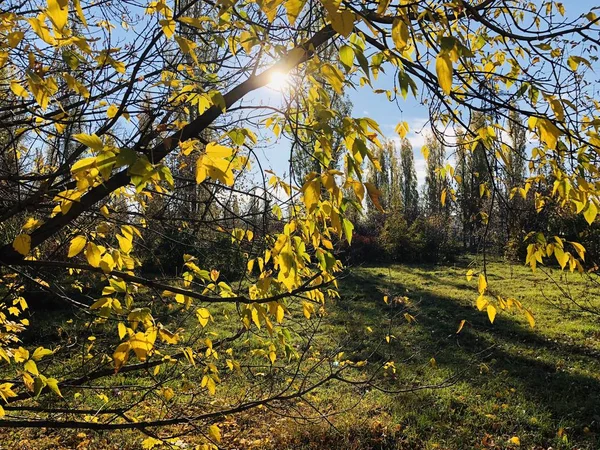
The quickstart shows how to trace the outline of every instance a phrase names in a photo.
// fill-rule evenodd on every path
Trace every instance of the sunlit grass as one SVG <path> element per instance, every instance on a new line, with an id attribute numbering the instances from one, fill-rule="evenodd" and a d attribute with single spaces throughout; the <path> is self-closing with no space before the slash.
<path id="1" fill-rule="evenodd" d="M 595 449 L 599 447 L 600 419 L 600 325 L 596 316 L 577 311 L 540 271 L 534 273 L 522 266 L 493 263 L 488 267 L 489 287 L 499 295 L 515 297 L 534 312 L 537 327 L 532 330 L 523 314 L 501 312 L 492 325 L 486 315 L 475 308 L 476 282 L 465 279 L 466 266 L 414 266 L 353 268 L 341 282 L 343 298 L 330 304 L 318 336 L 313 343 L 313 355 L 342 343 L 348 358 L 356 361 L 369 356 L 372 367 L 388 358 L 396 360 L 397 374 L 377 380 L 380 386 L 392 389 L 440 383 L 454 374 L 462 373 L 454 385 L 443 389 L 393 395 L 366 388 L 355 388 L 339 383 L 325 386 L 301 401 L 296 401 L 291 412 L 319 418 L 312 406 L 327 418 L 307 422 L 283 416 L 267 407 L 221 420 L 224 448 L 318 449 L 335 448 L 370 449 L 430 449 L 511 448 L 510 437 L 519 437 L 522 448 Z M 2 433 L 3 441 L 32 442 L 21 448 L 73 448 L 88 439 L 90 448 L 140 448 L 141 439 L 133 433 L 108 434 L 57 432 L 31 430 Z M 569 289 L 576 298 L 600 302 L 600 293 L 596 287 L 585 284 L 578 276 L 569 275 Z M 217 391 L 217 402 L 242 393 L 245 387 L 243 380 L 231 379 L 226 392 Z M 384 296 L 409 298 L 403 305 L 389 306 L 382 301 Z M 410 324 L 402 315 L 390 323 L 389 318 L 405 308 L 417 321 Z M 192 435 L 181 439 L 190 446 L 201 442 L 202 437 Z M 461 320 L 467 321 L 460 334 L 455 333 Z M 388 345 L 384 337 L 394 335 Z M 244 351 L 241 342 L 235 351 Z M 566 276 L 555 271 L 552 276 Z"/>

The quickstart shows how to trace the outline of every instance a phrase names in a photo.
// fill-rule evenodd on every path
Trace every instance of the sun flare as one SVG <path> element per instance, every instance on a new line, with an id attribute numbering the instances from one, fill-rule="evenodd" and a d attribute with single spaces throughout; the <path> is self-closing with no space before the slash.
<path id="1" fill-rule="evenodd" d="M 280 91 L 287 89 L 290 85 L 290 78 L 288 74 L 283 72 L 276 71 L 271 74 L 269 84 L 270 87 L 275 90 Z"/>

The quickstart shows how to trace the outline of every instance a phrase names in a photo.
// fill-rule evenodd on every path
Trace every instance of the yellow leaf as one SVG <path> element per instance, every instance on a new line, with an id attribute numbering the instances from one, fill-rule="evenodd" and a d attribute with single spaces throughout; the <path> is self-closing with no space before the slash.
<path id="1" fill-rule="evenodd" d="M 12 397 L 16 397 L 17 395 L 12 389 L 13 383 L 2 383 L 4 384 L 0 384 L 0 396 L 3 400 L 7 401 L 7 399 Z"/>
<path id="2" fill-rule="evenodd" d="M 123 323 L 119 322 L 118 326 L 118 330 L 119 338 L 122 339 L 126 336 L 127 332 L 127 328 Z"/>
<path id="3" fill-rule="evenodd" d="M 585 219 L 588 223 L 590 226 L 593 223 L 598 213 L 598 210 L 596 205 L 594 201 L 590 200 L 589 203 L 588 208 L 584 211 L 583 215 Z"/>
<path id="4" fill-rule="evenodd" d="M 45 21 L 46 16 L 42 12 L 36 17 L 27 19 L 33 30 L 43 41 L 50 45 L 55 45 L 56 41 L 52 35 L 50 35 L 50 29 L 46 26 Z"/>
<path id="5" fill-rule="evenodd" d="M 205 308 L 198 308 L 196 312 L 196 315 L 199 322 L 202 327 L 205 327 L 208 323 L 211 316 L 209 310 Z"/>
<path id="6" fill-rule="evenodd" d="M 122 252 L 126 254 L 129 254 L 132 248 L 132 240 L 117 233 L 116 237 L 119 243 L 119 247 Z"/>
<path id="7" fill-rule="evenodd" d="M 173 333 L 168 330 L 164 328 L 160 328 L 158 331 L 158 334 L 162 341 L 168 344 L 177 344 L 179 341 L 179 336 L 177 333 Z"/>
<path id="8" fill-rule="evenodd" d="M 561 134 L 560 130 L 555 126 L 553 122 L 546 118 L 538 118 L 537 125 L 541 140 L 551 149 L 555 149 L 557 145 L 559 138 Z"/>
<path id="9" fill-rule="evenodd" d="M 479 275 L 478 282 L 478 291 L 480 294 L 484 294 L 487 288 L 487 283 L 485 275 L 483 273 Z"/>
<path id="10" fill-rule="evenodd" d="M 310 319 L 311 315 L 314 311 L 314 309 L 313 305 L 307 302 L 303 302 L 303 313 L 306 319 Z"/>
<path id="11" fill-rule="evenodd" d="M 461 320 L 457 331 L 456 330 L 456 334 L 459 334 L 462 330 L 466 321 L 464 320 L 465 319 Z"/>
<path id="12" fill-rule="evenodd" d="M 20 31 L 15 31 L 8 33 L 7 37 L 8 39 L 9 46 L 13 48 L 17 47 L 19 43 L 20 43 L 24 36 L 24 32 Z"/>
<path id="13" fill-rule="evenodd" d="M 48 378 L 44 381 L 46 381 L 46 385 L 56 394 L 60 397 L 63 397 L 59 389 L 58 385 L 58 381 L 54 378 Z"/>
<path id="14" fill-rule="evenodd" d="M 166 37 L 169 39 L 172 37 L 175 32 L 176 24 L 175 20 L 171 19 L 161 19 L 159 22 Z"/>
<path id="15" fill-rule="evenodd" d="M 26 361 L 29 357 L 29 351 L 22 347 L 20 347 L 15 351 L 13 351 L 13 355 L 14 361 L 18 363 Z"/>
<path id="16" fill-rule="evenodd" d="M 24 256 L 25 256 L 30 252 L 31 248 L 31 236 L 27 234 L 19 234 L 13 242 L 13 248 L 19 253 Z"/>
<path id="17" fill-rule="evenodd" d="M 101 151 L 103 148 L 103 144 L 101 139 L 95 134 L 88 135 L 90 134 L 80 133 L 82 134 L 73 134 L 73 138 L 79 142 L 97 151 Z"/>
<path id="18" fill-rule="evenodd" d="M 355 18 L 354 13 L 348 10 L 343 10 L 339 12 L 330 12 L 329 15 L 332 27 L 336 32 L 345 37 L 348 37 L 352 31 L 354 27 L 354 22 Z"/>
<path id="19" fill-rule="evenodd" d="M 68 0 L 47 0 L 48 7 L 46 10 L 47 15 L 55 27 L 58 31 L 62 31 L 66 25 L 68 17 Z"/>
<path id="20" fill-rule="evenodd" d="M 147 437 L 149 438 L 144 439 L 142 443 L 142 445 L 143 449 L 148 450 L 149 450 L 153 449 L 156 445 L 160 445 L 164 443 L 163 442 L 162 440 L 151 437 Z"/>
<path id="21" fill-rule="evenodd" d="M 568 242 L 574 247 L 577 253 L 581 260 L 585 260 L 585 252 L 586 252 L 585 248 L 582 244 L 575 242 L 570 242 L 572 241 Z"/>
<path id="22" fill-rule="evenodd" d="M 87 241 L 86 237 L 82 235 L 78 235 L 72 240 L 70 244 L 68 253 L 68 257 L 71 258 L 79 254 L 84 248 L 87 242 Z"/>
<path id="23" fill-rule="evenodd" d="M 10 86 L 11 91 L 16 95 L 23 98 L 29 98 L 29 94 L 17 81 L 13 80 L 12 79 Z"/>
<path id="24" fill-rule="evenodd" d="M 453 70 L 452 63 L 448 54 L 446 53 L 440 53 L 436 59 L 436 71 L 439 84 L 445 94 L 450 94 L 452 87 L 452 78 Z"/>
<path id="25" fill-rule="evenodd" d="M 22 375 L 24 384 L 29 391 L 33 391 L 34 389 L 34 380 L 32 376 L 28 373 L 27 372 L 23 372 Z"/>
<path id="26" fill-rule="evenodd" d="M 275 19 L 278 8 L 282 1 L 280 0 L 262 0 L 258 2 L 261 9 L 266 16 L 269 23 L 272 23 Z"/>
<path id="27" fill-rule="evenodd" d="M 384 210 L 379 200 L 381 193 L 375 186 L 375 185 L 369 182 L 365 182 L 364 185 L 366 187 L 369 197 L 375 206 L 380 212 L 384 212 Z"/>
<path id="28" fill-rule="evenodd" d="M 562 269 L 564 269 L 566 265 L 569 261 L 570 254 L 568 252 L 564 252 L 564 250 L 558 246 L 554 246 L 554 254 L 556 258 L 557 262 L 558 262 Z"/>
<path id="29" fill-rule="evenodd" d="M 145 361 L 149 353 L 153 348 L 154 341 L 153 341 L 148 333 L 141 332 L 137 332 L 129 341 L 131 348 L 134 352 L 137 358 L 141 361 Z"/>
<path id="30" fill-rule="evenodd" d="M 196 365 L 195 360 L 194 354 L 193 350 L 189 347 L 187 347 L 183 349 L 183 351 L 184 355 L 189 362 L 194 366 Z"/>
<path id="31" fill-rule="evenodd" d="M 221 432 L 219 428 L 216 424 L 214 424 L 209 427 L 209 434 L 210 438 L 218 443 L 222 442 L 221 441 Z"/>
<path id="32" fill-rule="evenodd" d="M 490 322 L 493 323 L 497 313 L 496 309 L 493 305 L 489 304 L 488 304 L 487 308 L 487 312 Z"/>
<path id="33" fill-rule="evenodd" d="M 279 304 L 277 304 L 276 313 L 276 319 L 278 323 L 282 323 L 282 322 L 284 318 L 284 308 Z"/>
<path id="34" fill-rule="evenodd" d="M 321 0 L 321 2 L 326 9 L 329 14 L 332 14 L 338 11 L 339 8 L 341 3 L 341 0 Z"/>
<path id="35" fill-rule="evenodd" d="M 325 64 L 320 67 L 321 75 L 323 75 L 328 83 L 334 90 L 336 93 L 341 94 L 343 93 L 343 86 L 345 78 L 342 72 L 336 67 L 330 64 Z"/>
<path id="36" fill-rule="evenodd" d="M 87 22 L 81 6 L 80 0 L 73 0 L 73 2 L 75 6 L 77 14 L 83 25 L 87 27 Z"/>
<path id="37" fill-rule="evenodd" d="M 36 363 L 31 359 L 24 364 L 24 369 L 30 373 L 37 376 L 39 375 L 39 371 L 38 371 Z"/>
<path id="38" fill-rule="evenodd" d="M 399 136 L 404 139 L 409 131 L 409 125 L 406 121 L 398 123 L 399 124 L 395 127 L 395 131 L 399 134 Z"/>
<path id="39" fill-rule="evenodd" d="M 214 143 L 210 143 L 206 146 L 205 153 L 198 158 L 196 165 L 196 181 L 199 185 L 207 178 L 211 178 L 220 181 L 228 186 L 232 186 L 234 182 L 233 165 L 229 159 L 234 153 L 233 149 Z"/>
<path id="40" fill-rule="evenodd" d="M 129 357 L 129 353 L 131 348 L 130 342 L 124 342 L 119 345 L 116 349 L 113 355 L 113 359 L 115 364 L 115 371 L 117 371 L 125 364 Z"/>
<path id="41" fill-rule="evenodd" d="M 116 105 L 112 104 L 112 106 L 111 104 L 107 110 L 107 114 L 106 112 L 108 118 L 112 118 L 115 117 L 119 109 Z"/>
<path id="42" fill-rule="evenodd" d="M 37 361 L 41 360 L 41 359 L 46 356 L 51 355 L 54 353 L 50 350 L 42 347 L 38 347 L 33 353 L 31 357 L 33 360 Z"/>
<path id="43" fill-rule="evenodd" d="M 197 47 L 196 43 L 188 39 L 184 38 L 180 36 L 175 36 L 175 39 L 183 53 L 191 56 L 195 63 L 199 64 L 196 53 L 193 51 Z"/>
<path id="44" fill-rule="evenodd" d="M 479 311 L 482 311 L 485 306 L 486 306 L 488 302 L 485 298 L 483 294 L 479 296 L 476 301 L 476 306 Z"/>
<path id="45" fill-rule="evenodd" d="M 288 0 L 284 2 L 284 7 L 286 10 L 289 23 L 293 26 L 306 1 L 307 0 Z"/>
<path id="46" fill-rule="evenodd" d="M 258 311 L 256 308 L 252 308 L 251 312 L 251 316 L 252 320 L 257 327 L 258 328 L 260 329 L 261 327 L 260 317 L 259 316 Z"/>
<path id="47" fill-rule="evenodd" d="M 525 315 L 528 321 L 531 328 L 534 328 L 535 326 L 535 319 L 533 315 L 529 310 L 525 309 L 524 312 Z"/>
<path id="48" fill-rule="evenodd" d="M 169 387 L 163 389 L 162 393 L 164 397 L 167 401 L 170 401 L 175 395 L 175 393 L 173 389 Z"/>
<path id="49" fill-rule="evenodd" d="M 85 251 L 85 255 L 89 264 L 93 267 L 99 267 L 100 265 L 102 255 L 100 249 L 94 243 L 88 242 Z"/>
<path id="50" fill-rule="evenodd" d="M 303 199 L 308 212 L 311 213 L 315 210 L 318 205 L 320 197 L 321 185 L 319 178 L 314 178 L 308 181 L 303 185 L 301 190 L 304 194 Z"/>
<path id="51" fill-rule="evenodd" d="M 113 258 L 109 253 L 105 253 L 102 257 L 99 266 L 103 271 L 105 273 L 110 273 L 114 269 L 115 265 L 114 259 Z"/>
<path id="52" fill-rule="evenodd" d="M 474 274 L 474 271 L 471 269 L 467 271 L 466 276 L 467 281 L 471 281 L 472 278 Z"/>
<path id="53" fill-rule="evenodd" d="M 403 19 L 397 18 L 393 20 L 392 31 L 392 39 L 396 48 L 399 50 L 405 49 L 408 43 L 409 35 L 409 30 L 406 22 Z"/>
<path id="54" fill-rule="evenodd" d="M 44 223 L 42 220 L 35 219 L 32 217 L 30 217 L 23 226 L 22 229 L 27 231 L 36 229 Z"/>

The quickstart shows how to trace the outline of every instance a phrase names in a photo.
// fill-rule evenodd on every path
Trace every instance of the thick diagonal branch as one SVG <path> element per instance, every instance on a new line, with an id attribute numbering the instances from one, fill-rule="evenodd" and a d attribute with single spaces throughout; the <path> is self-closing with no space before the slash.
<path id="1" fill-rule="evenodd" d="M 150 152 L 151 163 L 158 163 L 174 150 L 180 142 L 198 136 L 230 107 L 249 93 L 269 83 L 272 72 L 286 72 L 311 58 L 315 50 L 337 34 L 329 25 L 320 30 L 310 39 L 301 45 L 293 49 L 277 63 L 270 68 L 258 75 L 253 75 L 224 95 L 226 110 L 213 106 L 197 118 L 177 132 L 166 138 Z M 124 169 L 114 175 L 106 182 L 93 188 L 81 198 L 79 202 L 75 202 L 66 214 L 54 216 L 31 234 L 31 249 L 35 248 L 69 224 L 95 204 L 106 198 L 113 192 L 121 187 L 126 186 L 130 181 L 128 169 Z M 21 260 L 25 258 L 13 248 L 11 244 L 6 244 L 0 250 L 0 264 L 10 264 Z"/>

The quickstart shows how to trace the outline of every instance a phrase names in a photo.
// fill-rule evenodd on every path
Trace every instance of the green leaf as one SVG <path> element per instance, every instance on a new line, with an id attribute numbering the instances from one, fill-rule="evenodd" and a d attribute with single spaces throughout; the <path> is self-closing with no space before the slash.
<path id="1" fill-rule="evenodd" d="M 62 57 L 63 61 L 67 64 L 67 66 L 73 70 L 75 70 L 79 67 L 80 61 L 78 54 L 72 50 L 67 49 L 62 52 Z"/>
<path id="2" fill-rule="evenodd" d="M 347 240 L 349 245 L 351 245 L 352 238 L 354 226 L 351 221 L 345 218 L 342 221 L 342 225 L 344 232 L 344 234 Z"/>

